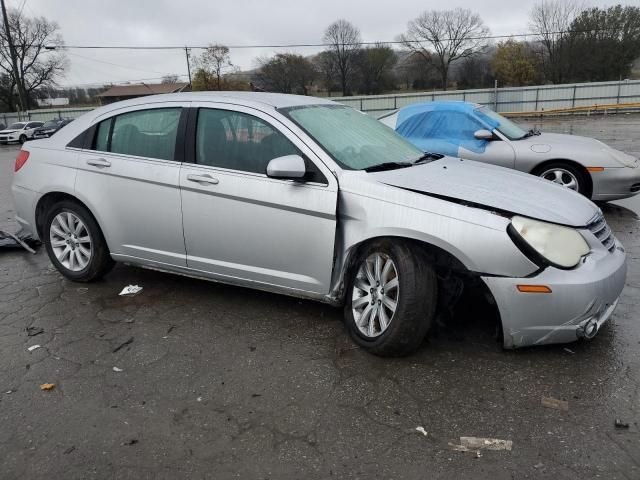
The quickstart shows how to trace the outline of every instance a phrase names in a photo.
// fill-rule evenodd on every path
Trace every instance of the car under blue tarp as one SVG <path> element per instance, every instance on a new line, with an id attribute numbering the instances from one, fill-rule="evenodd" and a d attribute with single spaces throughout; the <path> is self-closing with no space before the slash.
<path id="1" fill-rule="evenodd" d="M 483 153 L 489 141 L 474 138 L 474 133 L 480 129 L 492 130 L 499 126 L 499 122 L 489 117 L 479 110 L 482 106 L 475 104 L 459 101 L 439 101 L 410 105 L 399 110 L 395 130 L 419 148 L 426 152 L 437 153 L 454 156 L 459 156 L 459 148 L 462 147 L 474 153 Z"/>

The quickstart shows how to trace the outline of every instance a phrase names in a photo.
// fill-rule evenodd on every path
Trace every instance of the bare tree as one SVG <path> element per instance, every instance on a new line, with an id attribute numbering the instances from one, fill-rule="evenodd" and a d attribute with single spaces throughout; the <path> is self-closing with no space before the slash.
<path id="1" fill-rule="evenodd" d="M 583 8 L 583 2 L 579 0 L 543 0 L 534 6 L 530 13 L 530 28 L 538 36 L 543 49 L 543 55 L 544 69 L 548 79 L 556 83 L 561 83 L 568 74 L 570 61 L 569 55 L 570 45 L 570 38 L 568 32 L 572 23 Z"/>
<path id="2" fill-rule="evenodd" d="M 350 95 L 356 61 L 360 47 L 361 38 L 359 29 L 346 20 L 340 19 L 328 26 L 324 34 L 323 41 L 330 45 L 328 51 L 335 65 L 339 77 L 343 95 Z"/>
<path id="3" fill-rule="evenodd" d="M 218 90 L 222 90 L 223 75 L 234 70 L 234 66 L 231 62 L 229 48 L 222 45 L 210 45 L 195 62 L 197 67 L 196 76 L 197 78 L 200 71 L 200 77 L 209 78 L 213 77 L 213 81 L 214 85 L 208 85 L 208 89 L 212 87 Z"/>
<path id="4" fill-rule="evenodd" d="M 374 46 L 368 47 L 361 50 L 358 61 L 359 85 L 359 93 L 364 94 L 378 94 L 388 88 L 393 87 L 394 81 L 392 75 L 392 71 L 397 62 L 397 55 L 391 47 L 380 44 Z"/>
<path id="5" fill-rule="evenodd" d="M 166 84 L 174 84 L 179 82 L 179 76 L 176 74 L 169 74 L 164 76 L 163 76 L 161 80 L 161 83 Z"/>
<path id="6" fill-rule="evenodd" d="M 66 57 L 61 51 L 55 49 L 63 45 L 62 39 L 58 32 L 60 27 L 54 22 L 50 22 L 43 17 L 27 18 L 22 16 L 16 11 L 9 11 L 7 21 L 9 28 L 9 34 L 13 43 L 17 68 L 13 66 L 12 56 L 9 47 L 9 40 L 5 26 L 0 26 L 0 72 L 10 77 L 6 85 L 10 88 L 9 97 L 13 95 L 14 89 L 23 91 L 26 103 L 22 108 L 29 108 L 34 93 L 37 89 L 54 85 L 56 78 L 63 74 L 66 66 Z M 17 71 L 17 78 L 13 71 Z M 11 108 L 16 108 L 12 103 Z"/>
<path id="7" fill-rule="evenodd" d="M 450 65 L 456 60 L 466 58 L 484 50 L 487 46 L 487 38 L 490 32 L 479 15 L 467 9 L 455 8 L 457 9 L 440 11 L 434 10 L 424 12 L 415 19 L 409 22 L 407 33 L 402 35 L 400 39 L 409 50 L 422 57 L 427 64 L 432 64 L 440 74 L 442 82 L 442 88 L 446 90 Z"/>

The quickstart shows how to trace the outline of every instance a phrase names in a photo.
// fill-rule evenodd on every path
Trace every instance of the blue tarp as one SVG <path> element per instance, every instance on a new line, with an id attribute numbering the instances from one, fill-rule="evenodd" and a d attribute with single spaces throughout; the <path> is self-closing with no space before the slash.
<path id="1" fill-rule="evenodd" d="M 478 110 L 478 105 L 464 102 L 452 101 L 440 101 L 410 105 L 399 110 L 395 130 L 419 148 L 426 152 L 437 153 L 454 156 L 459 156 L 459 147 L 463 147 L 468 150 L 477 153 L 483 153 L 488 142 L 484 140 L 479 140 L 474 137 L 474 132 L 480 129 L 486 129 L 491 131 L 497 127 L 500 123 L 488 117 Z"/>

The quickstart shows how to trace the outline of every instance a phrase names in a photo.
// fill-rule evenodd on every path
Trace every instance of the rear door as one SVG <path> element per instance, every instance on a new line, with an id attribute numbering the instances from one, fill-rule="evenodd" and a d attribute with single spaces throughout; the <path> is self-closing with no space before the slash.
<path id="1" fill-rule="evenodd" d="M 194 123 L 191 145 L 186 156 L 194 162 L 183 164 L 180 181 L 182 191 L 184 231 L 188 266 L 216 277 L 260 283 L 310 292 L 325 293 L 329 291 L 333 260 L 336 223 L 337 181 L 328 169 L 320 162 L 311 149 L 273 116 L 251 108 L 226 104 L 203 103 L 195 104 L 189 120 Z M 308 174 L 304 182 L 269 178 L 266 174 L 267 163 L 274 157 L 297 153 L 305 158 Z"/>
<path id="2" fill-rule="evenodd" d="M 120 260 L 145 260 L 151 263 L 185 266 L 186 262 L 181 214 L 181 200 L 179 188 L 180 163 L 184 151 L 182 143 L 186 109 L 184 104 L 176 102 L 166 102 L 121 110 L 93 126 L 88 136 L 89 140 L 80 154 L 75 188 L 79 197 L 85 201 L 96 215 L 113 256 Z"/>

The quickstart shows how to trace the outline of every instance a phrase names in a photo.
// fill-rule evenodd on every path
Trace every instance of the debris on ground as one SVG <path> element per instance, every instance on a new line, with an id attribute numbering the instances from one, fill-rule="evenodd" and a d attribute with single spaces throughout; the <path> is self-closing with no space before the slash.
<path id="1" fill-rule="evenodd" d="M 460 444 L 448 443 L 452 450 L 463 452 L 477 452 L 480 450 L 503 450 L 512 451 L 513 442 L 510 440 L 505 440 L 492 438 L 472 437 L 460 437 Z"/>
<path id="2" fill-rule="evenodd" d="M 629 427 L 629 423 L 624 422 L 620 419 L 616 419 L 615 422 L 615 428 L 620 429 L 628 429 Z"/>
<path id="3" fill-rule="evenodd" d="M 75 290 L 80 294 L 83 294 L 87 292 L 88 292 L 89 289 L 86 287 L 80 287 Z"/>
<path id="4" fill-rule="evenodd" d="M 0 230 L 0 247 L 9 249 L 22 248 L 33 254 L 37 253 L 32 247 L 38 246 L 40 243 L 33 239 L 30 234 L 19 231 L 15 234 L 3 231 Z"/>
<path id="5" fill-rule="evenodd" d="M 75 446 L 72 446 L 68 448 L 62 453 L 66 455 L 69 454 L 75 450 Z"/>
<path id="6" fill-rule="evenodd" d="M 137 285 L 129 285 L 123 289 L 120 293 L 119 295 L 122 296 L 134 296 L 138 294 L 139 292 L 143 290 L 143 288 Z"/>
<path id="7" fill-rule="evenodd" d="M 123 372 L 124 370 L 116 366 L 114 366 L 112 370 L 115 372 Z"/>
<path id="8" fill-rule="evenodd" d="M 415 428 L 415 430 L 421 433 L 425 436 L 429 435 L 428 434 L 428 432 L 421 426 L 419 426 Z"/>
<path id="9" fill-rule="evenodd" d="M 117 352 L 126 346 L 130 344 L 134 341 L 134 337 L 130 337 L 125 341 L 112 350 L 112 353 L 116 353 Z"/>
<path id="10" fill-rule="evenodd" d="M 568 411 L 569 409 L 569 405 L 568 401 L 561 400 L 551 397 L 542 397 L 541 404 L 545 407 L 559 410 Z"/>
<path id="11" fill-rule="evenodd" d="M 14 393 L 14 390 L 9 390 L 4 393 L 6 394 L 10 394 Z"/>
<path id="12" fill-rule="evenodd" d="M 138 443 L 138 440 L 136 439 L 131 439 L 125 442 L 121 443 L 122 446 L 127 446 L 134 445 Z"/>
<path id="13" fill-rule="evenodd" d="M 51 383 L 45 383 L 40 385 L 41 390 L 45 391 L 49 391 L 54 389 L 55 388 L 55 384 Z"/>
<path id="14" fill-rule="evenodd" d="M 44 332 L 44 328 L 31 326 L 26 328 L 27 334 L 30 337 L 32 337 L 43 333 Z"/>
<path id="15" fill-rule="evenodd" d="M 31 352 L 37 349 L 41 348 L 41 345 L 35 344 L 37 345 L 33 345 L 27 348 L 28 351 Z"/>
<path id="16" fill-rule="evenodd" d="M 566 347 L 563 350 L 568 353 L 571 354 L 575 354 L 575 351 L 572 350 Z"/>
<path id="17" fill-rule="evenodd" d="M 544 467 L 544 464 L 541 462 L 540 462 L 536 464 L 532 467 L 536 469 L 540 469 Z"/>

